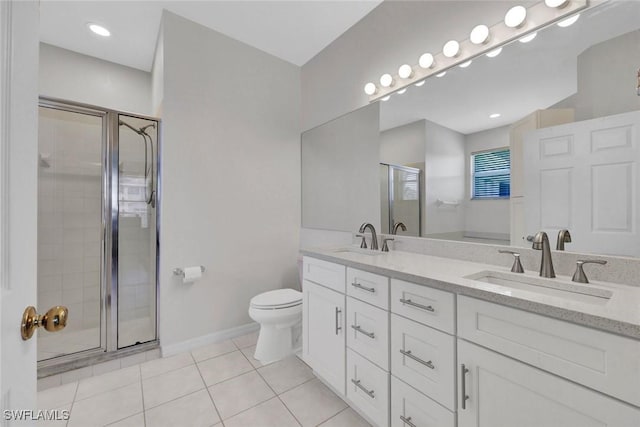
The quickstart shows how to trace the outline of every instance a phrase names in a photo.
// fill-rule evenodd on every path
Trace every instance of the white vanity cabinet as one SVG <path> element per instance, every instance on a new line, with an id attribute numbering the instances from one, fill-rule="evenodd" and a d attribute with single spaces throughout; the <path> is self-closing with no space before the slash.
<path id="1" fill-rule="evenodd" d="M 640 426 L 640 408 L 632 406 L 640 404 L 640 342 L 555 319 L 464 296 L 458 296 L 458 427 L 485 426 L 546 426 L 579 427 L 599 426 L 618 427 Z"/>
<path id="2" fill-rule="evenodd" d="M 479 427 L 483 426 L 500 427 L 632 427 L 640 425 L 640 411 L 636 408 L 604 395 L 525 364 L 459 339 L 458 344 L 458 360 L 460 368 L 458 383 L 459 396 L 458 427 Z"/>
<path id="3" fill-rule="evenodd" d="M 345 267 L 340 265 L 305 257 L 303 263 L 304 270 L 303 281 L 303 360 L 321 377 L 341 395 L 345 396 L 345 371 L 346 367 L 345 328 L 345 319 L 346 313 L 344 289 L 345 279 Z M 333 290 L 342 288 L 342 293 Z"/>

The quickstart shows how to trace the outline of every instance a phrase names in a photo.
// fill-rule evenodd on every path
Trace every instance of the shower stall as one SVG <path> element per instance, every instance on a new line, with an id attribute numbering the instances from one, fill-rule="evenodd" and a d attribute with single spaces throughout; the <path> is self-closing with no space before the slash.
<path id="1" fill-rule="evenodd" d="M 157 271 L 158 261 L 159 151 L 160 119 L 55 99 L 41 98 L 39 106 L 38 179 L 38 313 L 57 305 L 67 306 L 69 313 L 66 329 L 54 334 L 38 330 L 38 355 L 39 377 L 157 347 Z"/>

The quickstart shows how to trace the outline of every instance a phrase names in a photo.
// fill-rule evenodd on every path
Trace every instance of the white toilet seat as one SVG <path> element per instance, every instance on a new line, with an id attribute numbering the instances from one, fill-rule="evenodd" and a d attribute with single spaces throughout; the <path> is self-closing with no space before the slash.
<path id="1" fill-rule="evenodd" d="M 250 302 L 250 308 L 265 310 L 271 310 L 282 309 L 296 306 L 302 304 L 302 293 L 298 291 L 286 288 L 288 289 L 280 289 L 262 293 L 253 297 Z"/>

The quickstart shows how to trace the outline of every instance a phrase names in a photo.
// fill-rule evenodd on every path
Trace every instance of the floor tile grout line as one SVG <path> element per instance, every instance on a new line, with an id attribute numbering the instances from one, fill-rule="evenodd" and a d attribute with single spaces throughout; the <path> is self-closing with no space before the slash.
<path id="1" fill-rule="evenodd" d="M 79 381 L 77 381 L 76 384 L 76 388 L 74 394 L 73 401 L 72 399 L 71 405 L 69 411 L 69 418 L 66 423 L 65 426 L 68 427 L 68 425 L 71 419 L 71 415 L 75 401 L 77 393 L 79 386 Z"/>
<path id="2" fill-rule="evenodd" d="M 78 398 L 74 399 L 74 402 L 80 402 L 94 397 L 99 395 L 117 390 L 124 388 L 133 384 L 137 381 L 133 381 L 126 384 L 123 384 L 115 387 L 111 389 L 105 390 L 98 393 L 93 394 L 89 396 L 78 399 Z M 79 383 L 78 385 L 78 390 L 79 388 Z M 142 380 L 140 377 L 140 381 Z"/>
<path id="3" fill-rule="evenodd" d="M 221 414 L 217 407 L 205 380 L 203 376 L 199 366 L 194 357 L 192 353 L 190 351 L 190 354 L 196 366 L 196 368 L 204 385 L 206 391 L 210 399 L 218 417 L 219 421 L 224 425 Z"/>
<path id="4" fill-rule="evenodd" d="M 141 364 L 138 365 L 139 375 L 140 387 L 141 391 L 142 405 L 143 423 L 144 427 L 146 427 L 146 411 L 144 397 L 144 390 L 142 378 L 142 369 L 140 365 Z"/>
<path id="5" fill-rule="evenodd" d="M 327 422 L 336 417 L 342 413 L 350 409 L 350 405 L 349 407 L 347 403 L 347 405 L 346 407 L 335 414 L 327 419 L 317 424 L 316 427 L 320 427 L 323 424 Z"/>
<path id="6" fill-rule="evenodd" d="M 271 390 L 273 391 L 277 398 L 286 409 L 300 426 L 302 426 L 302 424 L 282 399 L 281 400 L 280 394 L 278 394 L 268 382 L 256 368 L 256 371 L 258 374 Z M 300 384 L 301 385 L 305 383 Z M 245 357 L 246 359 L 246 354 Z M 283 392 L 284 393 L 287 391 Z"/>

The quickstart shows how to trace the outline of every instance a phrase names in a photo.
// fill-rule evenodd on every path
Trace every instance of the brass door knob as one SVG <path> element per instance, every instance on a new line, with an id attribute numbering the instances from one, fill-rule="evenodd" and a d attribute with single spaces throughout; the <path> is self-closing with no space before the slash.
<path id="1" fill-rule="evenodd" d="M 34 306 L 30 306 L 25 309 L 22 320 L 21 329 L 21 335 L 23 340 L 27 340 L 31 338 L 38 327 L 43 326 L 46 331 L 55 332 L 61 330 L 66 326 L 68 315 L 68 309 L 63 306 L 54 306 L 43 315 L 38 315 Z"/>

